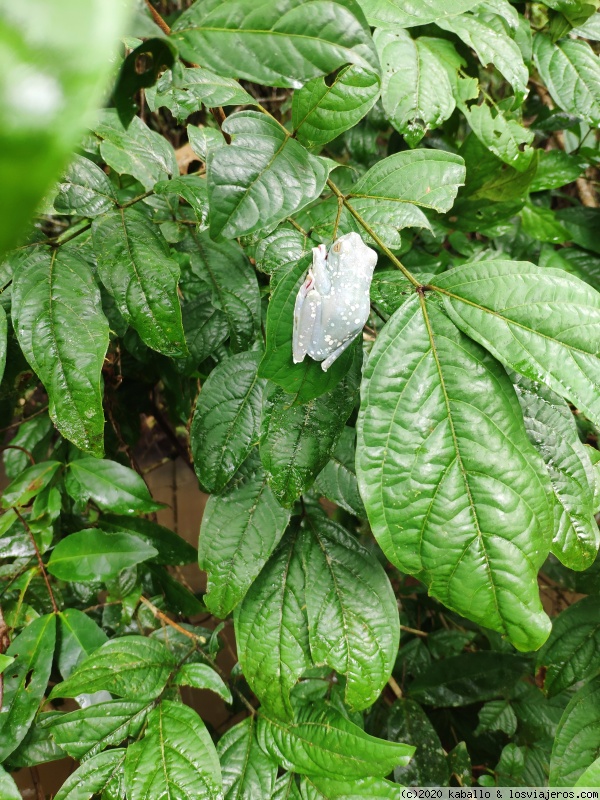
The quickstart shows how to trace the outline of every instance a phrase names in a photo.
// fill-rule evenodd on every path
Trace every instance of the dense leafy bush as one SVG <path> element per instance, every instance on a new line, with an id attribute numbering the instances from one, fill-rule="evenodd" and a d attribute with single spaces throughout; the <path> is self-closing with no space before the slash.
<path id="1" fill-rule="evenodd" d="M 0 399 L 6 475 L 0 520 L 0 658 L 4 703 L 0 721 L 0 796 L 19 797 L 9 772 L 69 756 L 80 763 L 55 800 L 180 798 L 397 798 L 404 785 L 600 785 L 600 532 L 600 450 L 600 214 L 596 193 L 600 109 L 599 16 L 596 2 L 495 0 L 207 0 L 135 6 L 110 100 L 83 135 L 84 111 L 98 97 L 98 64 L 106 72 L 119 2 L 24 0 L 4 4 L 0 125 L 3 215 L 1 280 Z M 293 306 L 316 246 L 355 231 L 380 256 L 371 288 L 371 315 L 362 335 L 325 371 L 313 359 L 292 363 Z M 161 430 L 164 456 L 188 460 L 209 497 L 196 549 L 156 521 L 157 504 L 144 483 L 138 445 Z M 212 690 L 230 708 L 229 723 L 210 731 L 194 708 L 181 702 L 181 686 Z M 194 594 L 180 579 L 179 567 L 197 560 L 207 576 L 206 594 Z M 239 665 L 224 670 L 219 653 L 233 630 Z M 37 203 L 38 212 L 29 234 L 21 232 Z"/>

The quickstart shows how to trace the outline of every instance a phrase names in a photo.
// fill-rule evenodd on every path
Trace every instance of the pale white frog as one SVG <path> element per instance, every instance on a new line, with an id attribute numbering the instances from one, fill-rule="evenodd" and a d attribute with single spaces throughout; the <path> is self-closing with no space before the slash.
<path id="1" fill-rule="evenodd" d="M 294 312 L 293 347 L 293 363 L 302 362 L 307 354 L 320 363 L 325 372 L 360 333 L 369 316 L 370 308 L 370 286 L 378 254 L 366 245 L 357 233 L 351 232 L 338 238 L 328 252 L 323 244 L 313 249 L 313 263 L 297 295 Z"/>

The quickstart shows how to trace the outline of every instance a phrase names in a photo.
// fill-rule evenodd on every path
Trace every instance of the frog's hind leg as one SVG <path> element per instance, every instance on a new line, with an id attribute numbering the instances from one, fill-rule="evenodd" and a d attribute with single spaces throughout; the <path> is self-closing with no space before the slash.
<path id="1" fill-rule="evenodd" d="M 321 365 L 323 371 L 327 371 L 328 369 L 337 359 L 349 346 L 355 339 L 358 334 L 357 332 L 345 341 L 324 360 Z"/>
<path id="2" fill-rule="evenodd" d="M 313 340 L 318 339 L 321 326 L 322 301 L 320 293 L 308 287 L 308 292 L 301 291 L 307 286 L 308 280 L 301 289 L 297 297 L 294 316 L 293 344 L 293 360 L 295 364 L 304 360 L 305 355 L 310 352 L 313 356 Z"/>

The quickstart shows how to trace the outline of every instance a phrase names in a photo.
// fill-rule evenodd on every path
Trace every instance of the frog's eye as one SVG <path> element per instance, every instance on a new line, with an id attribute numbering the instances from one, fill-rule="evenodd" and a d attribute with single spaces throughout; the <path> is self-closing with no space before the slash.
<path id="1" fill-rule="evenodd" d="M 332 248 L 334 252 L 339 253 L 341 249 L 341 245 L 339 241 L 333 245 L 333 248 Z"/>

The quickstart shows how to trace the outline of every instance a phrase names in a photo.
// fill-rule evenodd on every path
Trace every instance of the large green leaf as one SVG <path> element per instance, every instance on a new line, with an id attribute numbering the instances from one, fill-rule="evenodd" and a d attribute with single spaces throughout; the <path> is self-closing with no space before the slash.
<path id="1" fill-rule="evenodd" d="M 249 458 L 221 495 L 214 495 L 209 498 L 202 519 L 199 544 L 199 566 L 208 573 L 207 592 L 204 598 L 205 605 L 216 615 L 223 618 L 229 614 L 242 598 L 267 561 L 286 529 L 291 513 L 282 507 L 274 497 L 257 454 Z"/>
<path id="2" fill-rule="evenodd" d="M 404 137 L 410 147 L 414 147 L 423 137 L 428 129 L 437 127 L 453 113 L 455 103 L 447 71 L 432 49 L 419 39 L 413 39 L 408 32 L 400 29 L 389 30 L 379 29 L 375 35 L 375 41 L 382 65 L 382 102 L 387 115 L 394 126 Z"/>
<path id="3" fill-rule="evenodd" d="M 12 283 L 12 314 L 14 327 L 23 353 L 47 390 L 49 399 L 49 414 L 62 435 L 84 451 L 99 455 L 103 454 L 102 366 L 108 345 L 109 325 L 101 309 L 100 293 L 87 263 L 73 252 L 62 250 L 38 250 L 20 265 Z"/>
<path id="4" fill-rule="evenodd" d="M 593 420 L 600 423 L 600 361 L 596 355 L 600 350 L 600 294 L 585 283 L 561 270 L 538 267 L 530 263 L 494 260 L 463 265 L 435 279 L 435 285 L 443 291 L 445 308 L 455 323 L 466 333 L 480 343 L 506 365 L 533 380 L 545 383 L 556 392 L 570 400 Z"/>
<path id="5" fill-rule="evenodd" d="M 450 3 L 446 0 L 359 0 L 371 25 L 387 28 L 404 28 L 419 25 L 423 25 L 457 15 L 469 10 L 479 4 L 480 0 L 454 0 Z"/>
<path id="6" fill-rule="evenodd" d="M 595 472 L 586 448 L 580 441 L 575 420 L 566 402 L 543 384 L 535 384 L 522 376 L 515 375 L 514 380 L 526 427 L 530 440 L 539 451 L 546 465 L 557 501 L 554 505 L 554 534 L 552 551 L 568 568 L 582 570 L 590 566 L 595 559 L 600 545 L 600 531 L 594 516 L 596 483 Z"/>
<path id="7" fill-rule="evenodd" d="M 143 739 L 128 747 L 125 768 L 125 786 L 129 800 L 154 800 L 165 797 L 196 798 L 200 800 L 218 800 L 221 796 L 222 781 L 218 757 L 212 740 L 202 720 L 194 710 L 180 703 L 164 701 L 148 716 L 148 725 Z"/>
<path id="8" fill-rule="evenodd" d="M 470 127 L 475 135 L 490 151 L 507 164 L 522 172 L 528 169 L 535 155 L 535 150 L 531 147 L 534 137 L 534 132 L 520 124 L 517 120 L 509 118 L 499 109 L 492 109 L 486 102 L 479 105 L 473 104 L 468 108 L 463 104 L 461 108 Z"/>
<path id="9" fill-rule="evenodd" d="M 54 717 L 50 724 L 53 739 L 57 742 L 64 751 L 77 760 L 86 760 L 96 755 L 108 746 L 118 745 L 129 737 L 138 737 L 151 706 L 148 701 L 109 700 Z"/>
<path id="10" fill-rule="evenodd" d="M 177 291 L 179 268 L 176 262 L 170 257 L 168 245 L 158 230 L 140 211 L 131 208 L 117 210 L 104 215 L 95 220 L 93 226 L 94 249 L 98 260 L 98 274 L 104 285 L 114 299 L 118 309 L 126 321 L 133 327 L 148 346 L 169 356 L 187 355 L 187 351 L 181 317 L 181 312 Z"/>
<path id="11" fill-rule="evenodd" d="M 214 242 L 206 231 L 193 236 L 194 250 L 190 257 L 190 266 L 194 275 L 206 284 L 211 292 L 213 305 L 225 315 L 230 333 L 230 341 L 235 352 L 246 350 L 260 328 L 260 297 L 256 275 L 244 253 L 237 243 L 228 241 Z"/>
<path id="12" fill-rule="evenodd" d="M 499 364 L 460 332 L 437 307 L 416 292 L 390 319 L 378 337 L 365 369 L 358 426 L 357 473 L 362 495 L 375 536 L 390 559 L 403 571 L 418 575 L 428 585 L 430 593 L 451 608 L 481 624 L 506 634 L 520 650 L 537 649 L 549 635 L 550 623 L 541 606 L 535 577 L 551 546 L 552 510 L 548 500 L 548 479 L 541 460 L 529 442 L 513 387 Z"/>
<path id="13" fill-rule="evenodd" d="M 83 763 L 73 772 L 69 776 L 56 795 L 54 800 L 89 800 L 92 796 L 101 794 L 107 788 L 122 769 L 127 751 L 123 749 L 113 749 L 96 755 Z"/>
<path id="14" fill-rule="evenodd" d="M 292 716 L 292 708 L 289 695 L 292 688 L 305 670 L 311 666 L 305 603 L 304 582 L 298 529 L 293 529 L 285 536 L 277 550 L 263 569 L 246 594 L 242 603 L 237 607 L 234 619 L 238 657 L 245 677 L 254 692 L 260 699 L 264 707 L 283 718 Z"/>
<path id="15" fill-rule="evenodd" d="M 400 741 L 415 746 L 416 750 L 409 763 L 394 770 L 394 778 L 399 783 L 410 786 L 446 786 L 449 780 L 449 772 L 445 753 L 436 730 L 419 704 L 415 700 L 402 698 L 395 703 L 390 712 L 387 722 L 387 738 L 393 741 Z"/>
<path id="16" fill-rule="evenodd" d="M 100 102 L 105 83 L 112 69 L 113 54 L 123 30 L 129 3 L 118 0 L 65 0 L 61 2 L 42 0 L 24 0 L 9 11 L 5 7 L 0 24 L 2 47 L 0 94 L 3 99 L 0 110 L 0 204 L 3 210 L 0 226 L 0 256 L 17 240 L 44 194 L 63 167 L 69 153 L 79 140 L 91 110 Z"/>
<path id="17" fill-rule="evenodd" d="M 113 186 L 105 172 L 92 161 L 76 154 L 74 159 L 70 164 L 58 184 L 58 191 L 53 201 L 54 207 L 58 213 L 90 217 L 94 217 L 114 209 L 117 201 Z"/>
<path id="18" fill-rule="evenodd" d="M 174 151 L 167 138 L 152 130 L 138 117 L 134 117 L 127 129 L 122 123 L 116 109 L 104 109 L 99 114 L 93 130 L 101 139 L 100 152 L 105 162 L 118 173 L 131 175 L 138 179 L 147 191 L 151 190 L 155 183 L 179 172 Z"/>
<path id="19" fill-rule="evenodd" d="M 355 430 L 349 427 L 345 427 L 332 453 L 331 458 L 315 480 L 315 488 L 323 495 L 348 512 L 359 517 L 365 517 L 366 513 L 359 493 L 355 467 Z"/>
<path id="20" fill-rule="evenodd" d="M 412 226 L 430 228 L 430 223 L 421 208 L 442 212 L 448 211 L 452 206 L 458 190 L 465 180 L 465 167 L 462 158 L 452 153 L 439 150 L 422 149 L 397 153 L 380 161 L 358 180 L 351 189 L 348 200 L 351 207 L 363 217 L 368 224 L 387 239 L 386 228 L 399 229 Z"/>
<path id="21" fill-rule="evenodd" d="M 329 705 L 312 704 L 297 711 L 292 722 L 282 722 L 264 714 L 259 717 L 258 728 L 258 738 L 262 748 L 285 768 L 305 774 L 338 779 L 343 775 L 347 779 L 387 776 L 395 767 L 407 764 L 414 751 L 412 746 L 379 739 L 368 734 Z"/>
<path id="22" fill-rule="evenodd" d="M 358 3 L 353 0 L 338 2 L 331 0 L 283 0 L 275 5 L 269 0 L 200 0 L 179 17 L 172 30 L 172 36 L 184 58 L 198 62 L 225 76 L 242 78 L 264 85 L 297 87 L 310 79 L 331 72 L 347 63 L 376 68 L 377 62 L 368 29 Z"/>
<path id="23" fill-rule="evenodd" d="M 233 701 L 231 692 L 229 688 L 215 670 L 205 664 L 188 662 L 181 667 L 178 671 L 175 682 L 179 685 L 191 686 L 193 688 L 209 690 L 220 696 L 226 703 L 231 704 Z"/>
<path id="24" fill-rule="evenodd" d="M 374 105 L 379 96 L 380 86 L 380 79 L 377 73 L 355 65 L 349 65 L 338 72 L 330 85 L 322 78 L 314 78 L 301 89 L 294 92 L 292 100 L 292 123 L 295 134 L 299 141 L 309 146 L 324 145 L 359 122 Z"/>
<path id="25" fill-rule="evenodd" d="M 553 621 L 552 633 L 543 648 L 538 654 L 537 663 L 538 667 L 545 667 L 544 689 L 550 697 L 558 694 L 579 681 L 584 680 L 596 674 L 600 665 L 600 616 L 598 612 L 599 606 L 597 597 L 586 597 L 561 612 Z"/>
<path id="26" fill-rule="evenodd" d="M 577 787 L 600 787 L 600 756 L 584 771 L 574 785 Z"/>
<path id="27" fill-rule="evenodd" d="M 10 666 L 10 670 L 3 676 L 4 685 L 2 711 L 0 715 L 0 761 L 4 761 L 17 748 L 28 732 L 46 690 L 53 660 L 56 631 L 56 622 L 53 613 L 36 618 L 12 642 L 5 654 L 15 659 Z"/>
<path id="28" fill-rule="evenodd" d="M 508 36 L 503 26 L 494 26 L 486 17 L 484 13 L 468 13 L 448 18 L 437 20 L 437 24 L 444 30 L 454 33 L 469 47 L 475 50 L 481 62 L 485 66 L 491 62 L 512 86 L 518 101 L 522 100 L 527 93 L 527 85 L 530 73 L 524 63 L 520 49 L 514 40 Z"/>
<path id="29" fill-rule="evenodd" d="M 177 665 L 176 657 L 159 641 L 141 636 L 126 636 L 109 641 L 85 659 L 68 679 L 54 687 L 51 697 L 75 697 L 81 694 L 105 690 L 122 697 L 136 700 L 153 699 L 161 693 L 171 673 Z"/>
<path id="30" fill-rule="evenodd" d="M 182 122 L 204 105 L 208 107 L 234 105 L 252 105 L 256 103 L 255 99 L 242 88 L 237 81 L 217 74 L 207 69 L 199 67 L 187 68 L 178 65 L 172 69 L 165 71 L 154 86 L 146 90 L 146 99 L 151 110 L 155 111 L 159 108 L 165 106 L 172 112 L 178 122 Z"/>
<path id="31" fill-rule="evenodd" d="M 549 785 L 554 786 L 573 786 L 585 769 L 600 756 L 600 677 L 596 678 L 580 688 L 568 704 L 560 721 L 554 742 L 550 764 Z"/>
<path id="32" fill-rule="evenodd" d="M 88 458 L 81 458 L 69 463 L 70 479 L 77 482 L 77 499 L 90 498 L 102 509 L 120 514 L 139 512 L 151 513 L 162 508 L 162 504 L 154 502 L 142 477 L 131 469 L 111 460 Z"/>
<path id="33" fill-rule="evenodd" d="M 341 526 L 320 515 L 308 515 L 305 521 L 301 542 L 303 567 L 305 574 L 306 609 L 311 656 L 315 665 L 327 665 L 346 676 L 345 699 L 350 707 L 361 709 L 371 706 L 385 687 L 396 659 L 399 642 L 399 624 L 397 603 L 388 578 L 376 557 L 365 549 Z"/>
<path id="34" fill-rule="evenodd" d="M 22 800 L 22 796 L 14 781 L 8 773 L 0 766 L 0 795 L 6 800 Z"/>
<path id="35" fill-rule="evenodd" d="M 258 365 L 262 354 L 258 352 L 246 352 L 235 355 L 219 364 L 210 374 L 203 386 L 195 410 L 190 431 L 190 442 L 196 473 L 201 485 L 209 492 L 221 492 L 258 440 L 262 405 L 262 394 L 265 381 L 257 378 Z"/>
<path id="36" fill-rule="evenodd" d="M 260 446 L 260 456 L 273 492 L 281 504 L 288 507 L 311 485 L 328 460 L 356 403 L 359 383 L 362 351 L 354 347 L 354 361 L 350 371 L 333 390 L 302 405 L 294 405 L 294 396 L 287 394 L 279 387 L 271 383 L 266 391 L 263 413 Z"/>
<path id="37" fill-rule="evenodd" d="M 224 800 L 254 800 L 258 798 L 271 798 L 277 775 L 277 763 L 262 751 L 256 739 L 256 718 L 251 716 L 229 730 L 225 734 L 219 741 L 217 748 L 222 771 Z"/>
<path id="38" fill-rule="evenodd" d="M 518 721 L 510 703 L 508 700 L 498 700 L 485 703 L 480 710 L 478 717 L 479 723 L 475 731 L 476 735 L 487 732 L 504 732 L 510 737 L 514 736 L 517 728 Z"/>
<path id="39" fill-rule="evenodd" d="M 382 778 L 372 778 L 374 777 L 347 779 L 342 778 L 338 780 L 322 776 L 311 775 L 310 777 L 304 776 L 301 787 L 302 800 L 359 800 L 363 798 L 367 800 L 401 800 L 403 789 L 397 784 Z"/>
<path id="40" fill-rule="evenodd" d="M 232 143 L 210 152 L 207 164 L 207 173 L 210 209 L 210 235 L 232 238 L 258 230 L 274 228 L 277 224 L 315 199 L 322 193 L 330 168 L 326 160 L 311 154 L 273 119 L 255 111 L 242 111 L 231 116 L 223 124 L 223 130 L 232 136 Z"/>
<path id="41" fill-rule="evenodd" d="M 36 497 L 52 480 L 58 469 L 62 466 L 60 462 L 54 461 L 44 461 L 29 466 L 20 473 L 2 492 L 1 504 L 3 508 L 9 508 L 15 506 L 25 506 L 29 504 L 32 498 Z"/>
<path id="42" fill-rule="evenodd" d="M 103 645 L 107 640 L 107 635 L 93 620 L 84 613 L 74 608 L 68 608 L 58 614 L 57 618 L 58 624 L 56 650 L 56 662 L 60 673 L 63 679 L 67 679 L 81 660 Z"/>
<path id="43" fill-rule="evenodd" d="M 535 64 L 545 85 L 556 104 L 569 114 L 582 118 L 594 127 L 600 125 L 600 60 L 587 42 L 566 38 L 554 43 L 548 35 L 538 32 L 534 38 L 534 56 Z"/>
<path id="44" fill-rule="evenodd" d="M 294 396 L 297 403 L 305 403 L 333 389 L 348 371 L 353 359 L 353 348 L 348 348 L 332 365 L 325 373 L 322 369 L 321 364 L 307 357 L 299 364 L 293 364 L 292 349 L 294 308 L 298 291 L 305 278 L 307 270 L 312 262 L 312 256 L 306 256 L 291 268 L 278 282 L 268 306 L 266 328 L 266 345 L 265 354 L 259 369 L 259 375 L 269 379 Z"/>
<path id="45" fill-rule="evenodd" d="M 458 707 L 491 699 L 511 690 L 528 668 L 528 662 L 524 657 L 510 653 L 487 651 L 479 651 L 475 653 L 465 653 L 432 662 L 430 666 L 420 673 L 410 686 L 410 695 L 419 702 L 429 705 L 447 707 Z"/>
<path id="46" fill-rule="evenodd" d="M 110 533 L 94 528 L 90 528 L 71 534 L 60 541 L 54 549 L 48 564 L 48 570 L 56 577 L 65 581 L 90 581 L 103 580 L 115 576 L 124 569 L 145 561 L 157 555 L 157 550 L 139 537 L 125 532 Z"/>
<path id="47" fill-rule="evenodd" d="M 18 445 L 31 453 L 36 461 L 42 461 L 47 452 L 47 448 L 53 426 L 47 414 L 41 414 L 21 423 L 15 435 L 11 440 L 11 445 Z M 26 452 L 15 449 L 6 449 L 2 455 L 6 476 L 13 479 L 31 464 Z"/>
<path id="48" fill-rule="evenodd" d="M 99 526 L 104 530 L 111 532 L 121 531 L 131 533 L 143 540 L 158 551 L 156 559 L 160 564 L 179 565 L 190 564 L 196 560 L 197 556 L 196 549 L 175 532 L 163 526 L 149 520 L 128 515 L 107 514 L 102 516 L 99 521 Z"/>

